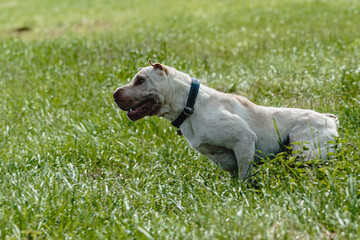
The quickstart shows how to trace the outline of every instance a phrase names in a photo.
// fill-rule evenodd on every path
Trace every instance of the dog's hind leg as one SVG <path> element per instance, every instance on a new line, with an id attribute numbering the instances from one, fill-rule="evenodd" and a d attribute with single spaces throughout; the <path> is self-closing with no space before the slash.
<path id="1" fill-rule="evenodd" d="M 297 156 L 306 161 L 308 160 L 317 159 L 315 158 L 326 160 L 329 152 L 334 152 L 334 138 L 337 134 L 336 130 L 331 129 L 326 126 L 311 126 L 307 124 L 301 124 L 294 127 L 291 132 L 289 136 L 290 143 L 292 147 L 292 155 Z"/>

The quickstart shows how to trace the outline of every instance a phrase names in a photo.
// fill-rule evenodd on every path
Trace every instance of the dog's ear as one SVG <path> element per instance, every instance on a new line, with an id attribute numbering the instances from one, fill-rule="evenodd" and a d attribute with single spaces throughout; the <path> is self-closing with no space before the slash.
<path id="1" fill-rule="evenodd" d="M 155 63 L 155 64 L 152 63 L 150 57 L 149 60 L 148 59 L 150 65 L 155 69 L 158 69 L 164 72 L 168 75 L 168 69 L 163 65 L 159 63 Z"/>

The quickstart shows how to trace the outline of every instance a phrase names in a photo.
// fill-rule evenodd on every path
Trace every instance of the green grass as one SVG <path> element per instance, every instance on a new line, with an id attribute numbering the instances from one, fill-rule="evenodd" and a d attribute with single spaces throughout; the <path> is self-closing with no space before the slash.
<path id="1" fill-rule="evenodd" d="M 1 0 L 0 6 L 0 239 L 7 239 L 235 239 L 360 239 L 360 108 L 360 3 L 354 0 L 314 1 L 309 0 L 207 1 L 99 1 Z M 232 180 L 227 174 L 214 166 L 209 160 L 190 149 L 184 138 L 175 134 L 176 130 L 164 119 L 151 117 L 132 123 L 113 103 L 112 92 L 119 86 L 128 82 L 140 66 L 146 66 L 148 57 L 188 73 L 215 89 L 244 95 L 259 105 L 309 108 L 322 112 L 334 113 L 339 117 L 341 126 L 336 161 L 314 164 L 296 164 L 284 154 L 255 168 L 253 183 Z M 15 32 L 19 27 L 28 27 L 31 31 Z"/>

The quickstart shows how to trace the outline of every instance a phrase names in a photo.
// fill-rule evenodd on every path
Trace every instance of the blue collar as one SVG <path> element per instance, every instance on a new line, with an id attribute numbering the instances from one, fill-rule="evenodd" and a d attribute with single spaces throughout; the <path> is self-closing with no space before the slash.
<path id="1" fill-rule="evenodd" d="M 180 114 L 175 120 L 171 122 L 172 125 L 178 128 L 180 127 L 180 126 L 185 120 L 188 117 L 194 112 L 194 106 L 198 93 L 200 85 L 200 81 L 196 79 L 192 78 L 191 86 L 190 91 L 186 105 L 183 110 Z"/>

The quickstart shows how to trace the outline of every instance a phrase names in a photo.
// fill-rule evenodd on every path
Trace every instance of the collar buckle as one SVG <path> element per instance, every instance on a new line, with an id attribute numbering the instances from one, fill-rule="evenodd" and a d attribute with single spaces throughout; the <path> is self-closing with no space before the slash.
<path id="1" fill-rule="evenodd" d="M 200 81 L 196 79 L 192 78 L 190 90 L 188 97 L 187 102 L 184 108 L 180 114 L 175 120 L 171 122 L 172 125 L 178 128 L 179 128 L 181 124 L 185 121 L 186 118 L 193 114 L 194 110 L 195 101 L 199 91 L 200 85 Z"/>
<path id="2" fill-rule="evenodd" d="M 193 115 L 194 109 L 188 106 L 185 106 L 183 110 L 183 112 L 186 116 L 190 116 L 192 113 Z"/>

